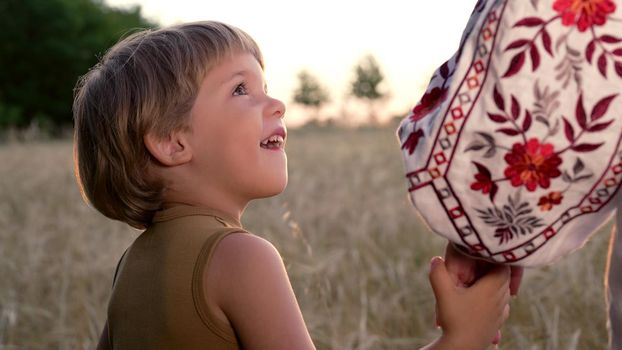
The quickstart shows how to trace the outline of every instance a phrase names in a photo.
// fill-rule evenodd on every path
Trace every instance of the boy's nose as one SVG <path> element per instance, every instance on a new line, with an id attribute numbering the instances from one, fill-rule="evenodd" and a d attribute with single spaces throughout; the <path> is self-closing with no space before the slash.
<path id="1" fill-rule="evenodd" d="M 286 107 L 284 103 L 280 100 L 279 99 L 271 98 L 271 111 L 270 115 L 275 116 L 279 118 L 283 118 L 285 114 Z"/>

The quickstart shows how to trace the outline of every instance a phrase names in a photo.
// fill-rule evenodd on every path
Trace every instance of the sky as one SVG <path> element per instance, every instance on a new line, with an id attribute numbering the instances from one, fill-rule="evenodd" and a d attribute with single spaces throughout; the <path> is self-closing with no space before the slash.
<path id="1" fill-rule="evenodd" d="M 297 73 L 304 69 L 315 75 L 330 92 L 331 103 L 322 109 L 321 116 L 339 118 L 345 116 L 352 120 L 364 119 L 368 114 L 354 98 L 348 98 L 349 85 L 353 78 L 354 67 L 365 54 L 372 54 L 380 64 L 385 79 L 383 90 L 389 93 L 389 98 L 377 107 L 378 117 L 383 118 L 405 114 L 420 98 L 434 70 L 454 53 L 476 0 L 408 0 L 360 1 L 340 0 L 289 1 L 267 0 L 259 1 L 195 0 L 105 0 L 108 5 L 124 7 L 140 5 L 144 16 L 164 25 L 201 20 L 217 20 L 237 26 L 250 34 L 261 47 L 266 63 L 266 77 L 271 95 L 284 101 L 287 105 L 286 119 L 289 125 L 298 125 L 312 114 L 292 103 L 292 94 L 297 85 Z"/>

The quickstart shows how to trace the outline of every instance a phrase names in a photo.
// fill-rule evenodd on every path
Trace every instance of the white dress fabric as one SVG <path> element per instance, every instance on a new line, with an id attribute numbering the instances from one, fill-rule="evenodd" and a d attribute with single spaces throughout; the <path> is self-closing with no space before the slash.
<path id="1" fill-rule="evenodd" d="M 478 2 L 465 31 L 458 52 L 435 73 L 424 96 L 402 123 L 398 132 L 404 157 L 411 200 L 431 228 L 470 254 L 493 262 L 524 266 L 543 266 L 578 248 L 614 213 L 613 199 L 622 181 L 622 81 L 622 15 L 613 0 L 498 0 Z"/>
<path id="2" fill-rule="evenodd" d="M 613 216 L 622 199 L 622 195 L 616 195 L 622 181 L 622 12 L 622 0 L 479 0 L 475 6 L 456 53 L 435 72 L 424 95 L 399 127 L 398 136 L 403 154 L 411 202 L 432 230 L 446 238 L 466 254 L 493 262 L 528 267 L 547 265 L 583 246 L 590 236 Z M 622 349 L 622 240 L 619 230 L 612 235 L 607 275 L 608 325 L 612 332 L 611 349 Z M 618 210 L 616 227 L 622 227 L 622 210 Z"/>

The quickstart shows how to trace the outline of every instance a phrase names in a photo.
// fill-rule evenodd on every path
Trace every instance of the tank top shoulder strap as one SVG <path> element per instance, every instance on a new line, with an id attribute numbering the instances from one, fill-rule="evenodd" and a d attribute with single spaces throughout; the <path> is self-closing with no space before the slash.
<path id="1" fill-rule="evenodd" d="M 115 269 L 114 275 L 113 276 L 112 287 L 114 288 L 117 278 L 119 272 L 122 267 L 123 263 L 125 262 L 125 258 L 130 248 L 128 246 L 120 258 Z"/>
<path id="2" fill-rule="evenodd" d="M 219 243 L 228 235 L 236 233 L 252 234 L 242 228 L 232 227 L 224 227 L 217 230 L 206 239 L 197 257 L 192 278 L 192 294 L 195 307 L 198 314 L 202 322 L 213 332 L 228 342 L 236 342 L 235 335 L 220 321 L 216 318 L 206 303 L 206 297 L 203 282 L 203 274 L 205 269 L 209 265 L 213 255 Z"/>

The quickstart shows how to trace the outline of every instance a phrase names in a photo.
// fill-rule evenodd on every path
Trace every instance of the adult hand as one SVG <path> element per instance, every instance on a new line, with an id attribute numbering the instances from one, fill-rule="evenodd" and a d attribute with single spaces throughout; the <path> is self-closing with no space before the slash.
<path id="1" fill-rule="evenodd" d="M 470 286 L 478 279 L 492 269 L 496 265 L 486 261 L 470 257 L 458 251 L 450 241 L 446 247 L 445 258 L 447 269 L 456 284 L 460 286 Z M 523 272 L 523 267 L 511 266 L 510 293 L 513 296 L 517 295 L 522 280 Z"/>

